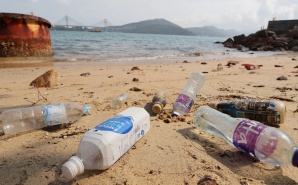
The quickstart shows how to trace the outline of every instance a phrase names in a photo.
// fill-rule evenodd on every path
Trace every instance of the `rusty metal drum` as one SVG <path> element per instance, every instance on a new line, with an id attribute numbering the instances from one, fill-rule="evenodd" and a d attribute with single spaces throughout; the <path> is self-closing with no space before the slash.
<path id="1" fill-rule="evenodd" d="M 0 13 L 0 57 L 19 57 L 42 56 L 49 56 L 53 55 L 50 35 L 50 31 L 51 23 L 45 19 L 36 16 L 23 14 L 9 13 Z"/>

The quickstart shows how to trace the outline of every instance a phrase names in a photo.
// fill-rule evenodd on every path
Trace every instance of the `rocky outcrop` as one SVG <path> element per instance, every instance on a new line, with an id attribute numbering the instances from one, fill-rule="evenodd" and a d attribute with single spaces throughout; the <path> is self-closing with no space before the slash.
<path id="1" fill-rule="evenodd" d="M 229 38 L 225 41 L 221 43 L 226 47 L 231 48 L 237 48 L 238 50 L 245 51 L 249 50 L 256 51 L 282 51 L 289 50 L 298 52 L 298 28 L 293 29 L 293 30 L 286 33 L 280 34 L 278 35 L 274 32 L 266 29 L 260 30 L 253 34 L 246 36 L 244 34 L 236 36 L 234 36 L 232 40 L 232 38 Z"/>

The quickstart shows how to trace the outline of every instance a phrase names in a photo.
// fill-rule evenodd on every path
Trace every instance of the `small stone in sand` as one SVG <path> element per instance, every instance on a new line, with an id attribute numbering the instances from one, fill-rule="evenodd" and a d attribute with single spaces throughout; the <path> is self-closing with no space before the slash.
<path id="1" fill-rule="evenodd" d="M 137 78 L 133 78 L 133 82 L 138 82 L 140 80 Z"/>
<path id="2" fill-rule="evenodd" d="M 201 62 L 202 65 L 206 65 L 208 63 L 204 62 Z"/>
<path id="3" fill-rule="evenodd" d="M 294 68 L 298 68 L 298 65 L 294 67 Z"/>
<path id="4" fill-rule="evenodd" d="M 276 79 L 278 80 L 288 80 L 285 76 L 281 76 Z"/>
<path id="5" fill-rule="evenodd" d="M 275 67 L 284 67 L 280 65 L 279 65 L 275 65 Z"/>
<path id="6" fill-rule="evenodd" d="M 137 92 L 142 91 L 142 89 L 135 87 L 131 88 L 128 90 L 133 91 Z"/>
<path id="7" fill-rule="evenodd" d="M 38 77 L 30 83 L 30 86 L 39 87 L 53 87 L 57 85 L 58 83 L 58 76 L 57 72 L 53 69 L 51 70 L 50 70 L 46 72 L 40 76 Z"/>
<path id="8" fill-rule="evenodd" d="M 131 71 L 136 70 L 142 70 L 137 66 L 133 66 L 135 67 L 132 67 Z"/>
<path id="9" fill-rule="evenodd" d="M 87 76 L 91 74 L 88 72 L 84 73 L 81 73 L 80 76 Z"/>

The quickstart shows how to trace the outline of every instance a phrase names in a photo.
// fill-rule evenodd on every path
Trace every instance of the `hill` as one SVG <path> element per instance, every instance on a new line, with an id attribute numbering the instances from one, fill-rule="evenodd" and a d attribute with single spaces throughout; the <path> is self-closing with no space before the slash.
<path id="1" fill-rule="evenodd" d="M 110 26 L 109 29 L 112 29 L 114 33 L 115 32 L 134 33 L 153 34 L 175 35 L 195 35 L 194 33 L 179 26 L 175 24 L 164 19 L 152 19 L 154 20 L 149 20 L 133 23 L 128 24 L 120 26 Z"/>
<path id="2" fill-rule="evenodd" d="M 196 35 L 201 36 L 218 37 L 229 37 L 240 34 L 238 33 L 234 30 L 226 30 L 217 28 L 213 26 L 203 26 L 205 27 L 200 27 L 184 28 L 189 31 L 190 31 Z"/>

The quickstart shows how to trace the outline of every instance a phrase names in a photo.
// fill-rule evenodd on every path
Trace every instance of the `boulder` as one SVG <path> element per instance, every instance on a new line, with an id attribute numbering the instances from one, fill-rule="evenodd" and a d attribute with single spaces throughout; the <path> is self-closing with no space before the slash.
<path id="1" fill-rule="evenodd" d="M 58 76 L 57 72 L 53 69 L 51 70 L 50 70 L 46 72 L 32 81 L 30 84 L 30 86 L 39 87 L 37 88 L 42 87 L 53 87 L 57 85 L 58 85 Z"/>

